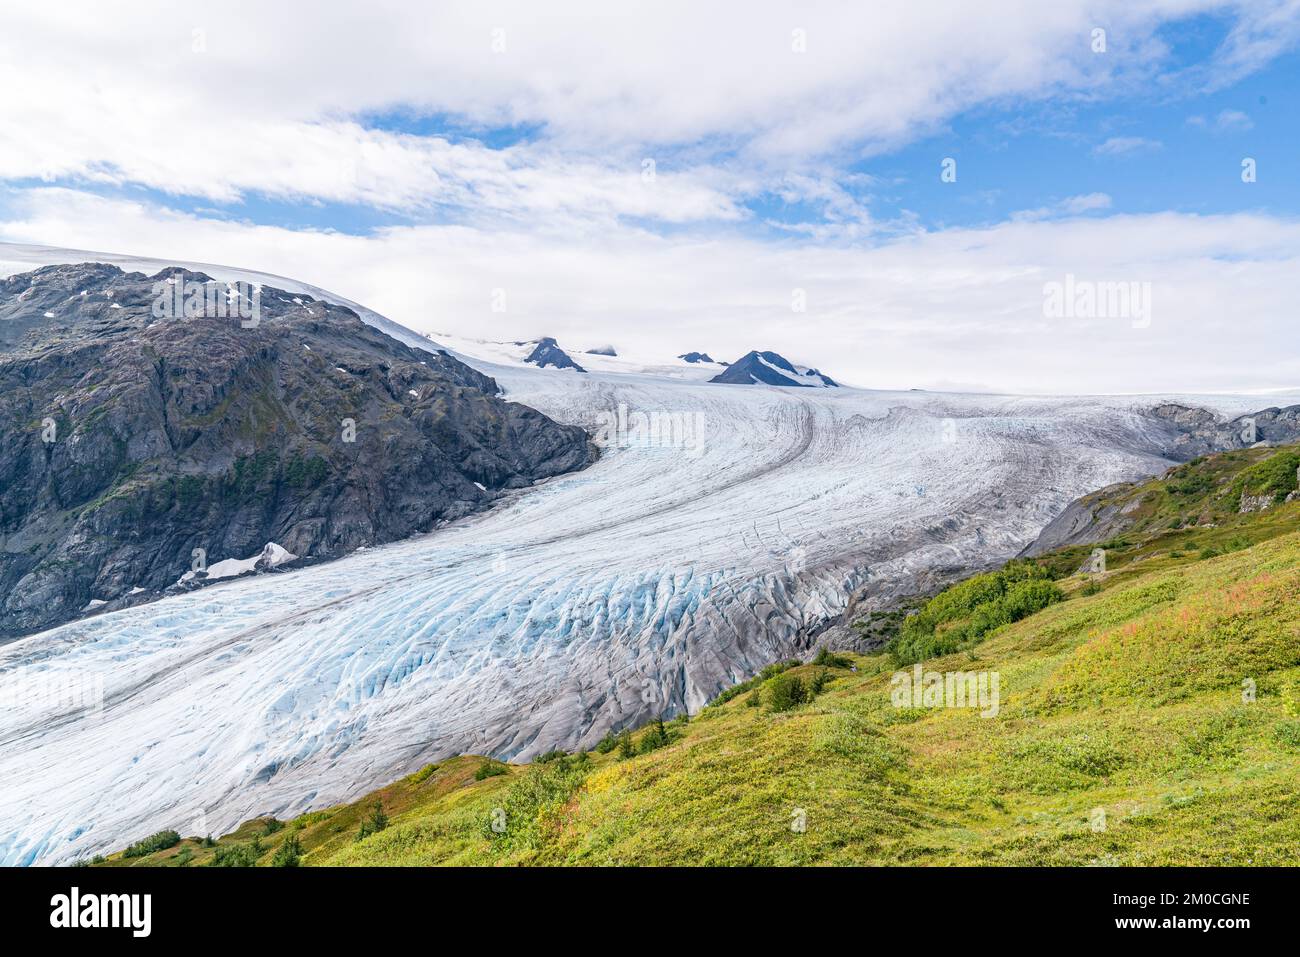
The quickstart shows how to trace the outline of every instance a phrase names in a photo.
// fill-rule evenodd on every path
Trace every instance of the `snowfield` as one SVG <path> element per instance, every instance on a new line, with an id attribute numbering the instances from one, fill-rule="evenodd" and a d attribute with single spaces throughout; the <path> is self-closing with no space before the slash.
<path id="1" fill-rule="evenodd" d="M 320 565 L 228 580 L 191 593 L 69 624 L 0 649 L 0 864 L 61 863 L 115 849 L 164 827 L 217 835 L 258 814 L 288 815 L 350 799 L 436 759 L 465 751 L 521 759 L 554 747 L 591 747 L 609 728 L 700 706 L 720 690 L 774 660 L 811 648 L 815 631 L 842 614 L 855 591 L 874 600 L 910 590 L 918 580 L 1014 555 L 1068 502 L 1089 489 L 1161 470 L 1164 433 L 1140 412 L 1153 398 L 1034 398 L 711 385 L 701 381 L 717 371 L 675 360 L 654 364 L 583 355 L 591 374 L 526 367 L 499 353 L 492 362 L 463 355 L 519 401 L 599 434 L 608 448 L 595 466 L 505 497 L 493 509 L 420 537 Z M 1269 404 L 1256 398 L 1197 400 L 1234 413 Z"/>

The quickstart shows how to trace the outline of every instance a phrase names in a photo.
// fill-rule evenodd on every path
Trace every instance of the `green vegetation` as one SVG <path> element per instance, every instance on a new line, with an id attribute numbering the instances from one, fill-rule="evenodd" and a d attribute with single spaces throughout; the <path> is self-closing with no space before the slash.
<path id="1" fill-rule="evenodd" d="M 417 785 L 429 779 L 438 769 L 438 765 L 434 764 L 427 764 L 414 774 L 409 777 L 409 784 Z"/>
<path id="2" fill-rule="evenodd" d="M 388 818 L 380 801 L 375 801 L 372 806 L 370 815 L 362 822 L 357 834 L 356 840 L 361 841 L 371 835 L 384 830 L 388 825 Z"/>
<path id="3" fill-rule="evenodd" d="M 180 834 L 174 830 L 162 830 L 128 847 L 124 853 L 124 857 L 143 857 L 161 850 L 172 848 L 180 842 Z"/>
<path id="4" fill-rule="evenodd" d="M 962 628 L 963 642 L 945 656 L 924 659 L 926 672 L 973 671 L 999 675 L 1000 708 L 989 718 L 973 707 L 894 706 L 894 654 L 834 654 L 852 665 L 780 663 L 718 698 L 688 723 L 659 721 L 606 737 L 592 754 L 557 755 L 521 768 L 470 756 L 447 759 L 426 776 L 410 775 L 357 802 L 307 814 L 265 837 L 265 819 L 250 821 L 209 849 L 196 839 L 140 857 L 111 856 L 106 865 L 209 863 L 218 857 L 273 864 L 285 839 L 304 865 L 681 865 L 929 864 L 1040 865 L 1296 865 L 1300 859 L 1300 551 L 1300 502 L 1240 516 L 1229 500 L 1243 470 L 1268 458 L 1268 450 L 1250 450 L 1198 462 L 1179 482 L 1203 470 L 1209 490 L 1186 493 L 1167 490 L 1168 477 L 1109 493 L 1135 505 L 1136 525 L 1108 543 L 1105 573 L 1075 574 L 1092 548 L 1080 546 L 962 582 L 922 603 L 918 635 L 937 641 Z M 981 608 L 1024 609 L 1005 598 L 1023 584 L 1056 588 L 1054 600 L 969 640 Z M 358 842 L 352 837 L 380 801 L 388 826 Z M 260 836 L 273 852 L 256 858 L 249 843 Z M 1202 548 L 1221 552 L 1198 561 Z"/>
<path id="5" fill-rule="evenodd" d="M 618 737 L 618 757 L 625 760 L 633 757 L 637 754 L 637 750 L 633 742 L 632 734 L 630 729 L 625 729 Z"/>
<path id="6" fill-rule="evenodd" d="M 296 835 L 289 835 L 277 848 L 272 859 L 272 867 L 296 867 L 300 866 L 303 850 L 301 842 Z"/>
<path id="7" fill-rule="evenodd" d="M 235 844 L 218 844 L 207 866 L 218 867 L 255 867 L 259 855 L 251 843 L 237 843 Z"/>
<path id="8" fill-rule="evenodd" d="M 1300 452 L 1288 449 L 1277 452 L 1262 461 L 1243 470 L 1234 488 L 1238 487 L 1247 494 L 1253 496 L 1272 495 L 1275 503 L 1282 503 L 1288 494 L 1297 489 L 1297 469 L 1300 469 Z"/>
<path id="9" fill-rule="evenodd" d="M 850 668 L 852 665 L 852 661 L 848 656 L 833 653 L 823 647 L 818 652 L 811 663 L 821 667 Z"/>
<path id="10" fill-rule="evenodd" d="M 646 754 L 663 747 L 669 743 L 669 736 L 662 719 L 658 718 L 653 722 L 642 736 L 638 749 L 640 754 Z"/>
<path id="11" fill-rule="evenodd" d="M 720 706 L 745 692 L 758 687 L 774 676 L 801 664 L 797 659 L 789 659 L 784 661 L 768 665 L 755 677 L 726 689 L 711 701 L 706 707 Z"/>
<path id="12" fill-rule="evenodd" d="M 1063 598 L 1063 592 L 1048 579 L 1048 571 L 1039 565 L 1024 561 L 1012 561 L 999 571 L 975 576 L 941 592 L 904 621 L 899 636 L 885 647 L 897 665 L 905 665 L 964 649 L 983 640 L 996 629 L 1020 620 Z"/>
<path id="13" fill-rule="evenodd" d="M 497 761 L 487 760 L 479 767 L 475 773 L 475 780 L 483 780 L 490 777 L 505 775 L 509 773 L 507 766 L 501 762 Z"/>
<path id="14" fill-rule="evenodd" d="M 788 711 L 808 700 L 808 692 L 800 676 L 784 672 L 773 677 L 766 684 L 766 702 L 768 710 L 772 712 Z"/>

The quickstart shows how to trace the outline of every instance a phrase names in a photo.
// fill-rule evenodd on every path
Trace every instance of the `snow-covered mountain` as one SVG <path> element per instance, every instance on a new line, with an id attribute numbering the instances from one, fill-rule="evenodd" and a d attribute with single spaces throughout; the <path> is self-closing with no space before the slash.
<path id="1" fill-rule="evenodd" d="M 559 346 L 553 337 L 544 337 L 538 341 L 530 353 L 525 357 L 524 362 L 543 368 L 569 369 L 577 372 L 586 373 L 585 369 L 577 363 Z"/>
<path id="2" fill-rule="evenodd" d="M 524 758 L 552 748 L 591 747 L 607 729 L 701 706 L 721 688 L 812 644 L 815 631 L 842 614 L 854 594 L 871 605 L 933 578 L 1014 555 L 1069 502 L 1087 490 L 1161 470 L 1174 427 L 1146 411 L 1156 398 L 1046 398 L 826 389 L 734 389 L 706 382 L 716 368 L 640 357 L 593 357 L 586 376 L 530 366 L 501 348 L 499 360 L 474 359 L 462 340 L 447 346 L 503 387 L 507 397 L 596 434 L 604 453 L 591 468 L 509 494 L 494 508 L 417 537 L 309 568 L 229 582 L 56 628 L 0 649 L 0 864 L 56 863 L 111 849 L 164 827 L 218 834 L 257 814 L 288 815 L 354 798 L 431 760 L 464 751 Z M 1258 408 L 1257 398 L 1183 400 L 1234 413 Z"/>
<path id="3" fill-rule="evenodd" d="M 803 387 L 838 387 L 838 383 L 815 368 L 798 366 L 773 351 L 751 351 L 709 381 L 716 383 L 753 385 L 758 384 Z"/>

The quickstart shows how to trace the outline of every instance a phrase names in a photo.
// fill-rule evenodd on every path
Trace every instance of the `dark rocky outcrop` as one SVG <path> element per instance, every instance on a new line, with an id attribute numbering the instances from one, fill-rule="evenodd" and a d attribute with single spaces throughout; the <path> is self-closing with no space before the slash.
<path id="1" fill-rule="evenodd" d="M 1300 405 L 1267 408 L 1228 420 L 1224 420 L 1205 409 L 1167 402 L 1150 410 L 1152 416 L 1172 425 L 1178 432 L 1168 453 L 1169 457 L 1181 461 L 1208 454 L 1247 447 L 1257 443 L 1284 444 L 1300 439 Z"/>
<path id="2" fill-rule="evenodd" d="M 699 363 L 708 363 L 713 364 L 715 361 L 706 353 L 696 351 L 692 351 L 687 353 L 679 355 L 677 358 L 692 364 Z"/>
<path id="3" fill-rule="evenodd" d="M 559 347 L 555 339 L 551 337 L 544 337 L 538 341 L 537 345 L 524 361 L 541 367 L 550 367 L 560 369 L 570 369 L 583 373 L 587 371 L 573 360 L 564 350 Z"/>
<path id="4" fill-rule="evenodd" d="M 1042 530 L 1036 540 L 1022 552 L 1022 556 L 1038 556 L 1070 545 L 1095 544 L 1116 537 L 1129 529 L 1132 524 L 1131 516 L 1142 500 L 1125 495 L 1137 487 L 1135 483 L 1118 483 L 1089 493 L 1073 501 Z"/>
<path id="5" fill-rule="evenodd" d="M 1266 448 L 1300 441 L 1300 406 L 1272 407 L 1226 420 L 1206 409 L 1173 403 L 1166 403 L 1144 411 L 1166 435 L 1164 458 L 1193 466 L 1205 456 L 1233 450 Z M 1134 483 L 1119 483 L 1089 493 L 1073 501 L 1043 529 L 1036 540 L 1021 553 L 1027 556 L 1038 556 L 1066 546 L 1097 544 L 1122 535 L 1131 530 L 1144 502 L 1134 492 L 1141 487 Z M 1274 504 L 1274 494 L 1252 495 L 1242 491 L 1238 507 L 1240 512 L 1262 511 Z"/>
<path id="6" fill-rule="evenodd" d="M 203 549 L 208 563 L 253 556 L 274 541 L 303 560 L 337 557 L 358 547 L 400 539 L 488 506 L 500 492 L 590 464 L 594 450 L 581 428 L 559 425 L 534 409 L 499 399 L 497 383 L 447 355 L 410 348 L 365 324 L 349 308 L 268 287 L 260 288 L 260 321 L 252 328 L 236 318 L 156 318 L 157 287 L 181 270 L 150 277 L 101 264 L 55 265 L 0 281 L 0 640 L 69 621 L 92 606 L 109 609 L 155 597 L 191 570 L 193 550 Z M 209 290 L 214 282 L 201 273 L 183 272 L 182 279 Z"/>
<path id="7" fill-rule="evenodd" d="M 838 386 L 836 382 L 814 369 L 804 369 L 798 368 L 779 354 L 769 351 L 751 351 L 731 365 L 723 372 L 709 380 L 713 383 L 736 384 L 760 384 L 804 387 L 823 386 Z"/>

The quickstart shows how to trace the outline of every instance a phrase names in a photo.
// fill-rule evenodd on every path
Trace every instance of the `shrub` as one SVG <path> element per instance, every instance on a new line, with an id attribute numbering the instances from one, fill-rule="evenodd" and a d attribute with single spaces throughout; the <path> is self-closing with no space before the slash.
<path id="1" fill-rule="evenodd" d="M 256 865 L 257 856 L 250 845 L 244 844 L 218 845 L 208 865 L 212 867 L 252 867 Z"/>
<path id="2" fill-rule="evenodd" d="M 809 684 L 809 700 L 821 694 L 831 679 L 829 673 L 823 669 L 816 672 Z"/>
<path id="3" fill-rule="evenodd" d="M 303 850 L 297 835 L 290 834 L 277 849 L 271 861 L 273 867 L 299 867 Z"/>
<path id="4" fill-rule="evenodd" d="M 585 779 L 586 767 L 580 762 L 562 760 L 540 765 L 534 765 L 517 777 L 505 791 L 501 808 L 505 813 L 506 829 L 500 832 L 492 829 L 493 818 L 485 819 L 482 832 L 485 837 L 506 847 L 538 848 L 558 829 L 566 805 Z"/>
<path id="5" fill-rule="evenodd" d="M 956 651 L 979 642 L 995 629 L 1022 619 L 1063 598 L 1063 592 L 1049 580 L 1048 571 L 1033 563 L 1018 560 L 1008 563 L 1001 571 L 977 575 L 945 590 L 926 602 L 918 613 L 905 619 L 900 632 L 886 647 L 896 665 L 904 665 Z"/>
<path id="6" fill-rule="evenodd" d="M 508 769 L 506 765 L 500 761 L 488 760 L 477 769 L 475 773 L 475 781 L 481 781 L 491 777 L 504 775 L 508 773 Z"/>
<path id="7" fill-rule="evenodd" d="M 746 707 L 759 707 L 762 703 L 762 692 L 760 688 L 755 688 L 746 700 Z"/>
<path id="8" fill-rule="evenodd" d="M 539 755 L 534 760 L 536 763 L 543 764 L 565 757 L 568 752 L 555 748 L 547 752 Z"/>
<path id="9" fill-rule="evenodd" d="M 845 656 L 835 654 L 823 647 L 818 652 L 812 663 L 817 666 L 843 668 L 849 668 L 852 663 L 850 659 Z"/>
<path id="10" fill-rule="evenodd" d="M 1090 580 L 1080 589 L 1080 594 L 1086 596 L 1096 595 L 1103 590 L 1100 582 L 1094 580 Z"/>
<path id="11" fill-rule="evenodd" d="M 632 737 L 631 729 L 625 729 L 618 737 L 618 745 L 619 757 L 622 759 L 627 759 L 636 755 L 636 749 Z"/>
<path id="12" fill-rule="evenodd" d="M 1274 496 L 1275 502 L 1281 503 L 1290 491 L 1297 490 L 1297 468 L 1300 468 L 1300 452 L 1285 450 L 1277 453 L 1243 471 L 1234 486 L 1234 492 L 1239 496 L 1242 491 L 1254 496 L 1270 494 Z"/>
<path id="13" fill-rule="evenodd" d="M 417 785 L 422 783 L 434 774 L 438 769 L 438 764 L 427 764 L 418 771 L 411 775 L 409 780 L 412 785 Z"/>
<path id="14" fill-rule="evenodd" d="M 141 857 L 159 851 L 168 849 L 179 843 L 181 839 L 179 833 L 174 830 L 162 830 L 129 846 L 124 853 L 125 858 Z"/>
<path id="15" fill-rule="evenodd" d="M 715 707 L 723 704 L 751 689 L 759 687 L 766 681 L 777 674 L 801 664 L 797 659 L 788 659 L 764 667 L 757 675 L 745 681 L 726 689 L 717 695 L 706 707 Z"/>
<path id="16" fill-rule="evenodd" d="M 595 749 L 598 753 L 606 754 L 614 750 L 618 745 L 618 741 L 611 732 L 607 732 L 606 734 L 596 746 Z"/>
<path id="17" fill-rule="evenodd" d="M 1274 730 L 1275 736 L 1279 743 L 1293 749 L 1300 750 L 1300 721 L 1283 721 L 1276 724 Z"/>
<path id="18" fill-rule="evenodd" d="M 269 836 L 275 834 L 284 827 L 284 823 L 276 819 L 272 818 L 266 820 L 263 826 L 263 836 Z"/>
<path id="19" fill-rule="evenodd" d="M 668 744 L 670 739 L 661 718 L 657 718 L 642 736 L 639 749 L 641 754 L 647 754 Z"/>
<path id="20" fill-rule="evenodd" d="M 380 802 L 376 801 L 373 805 L 370 816 L 361 823 L 356 840 L 360 841 L 371 835 L 384 830 L 388 824 L 388 819 Z"/>
<path id="21" fill-rule="evenodd" d="M 768 681 L 766 688 L 768 709 L 773 712 L 781 712 L 789 710 L 808 700 L 808 693 L 802 679 L 797 676 L 783 673 L 774 677 Z"/>

